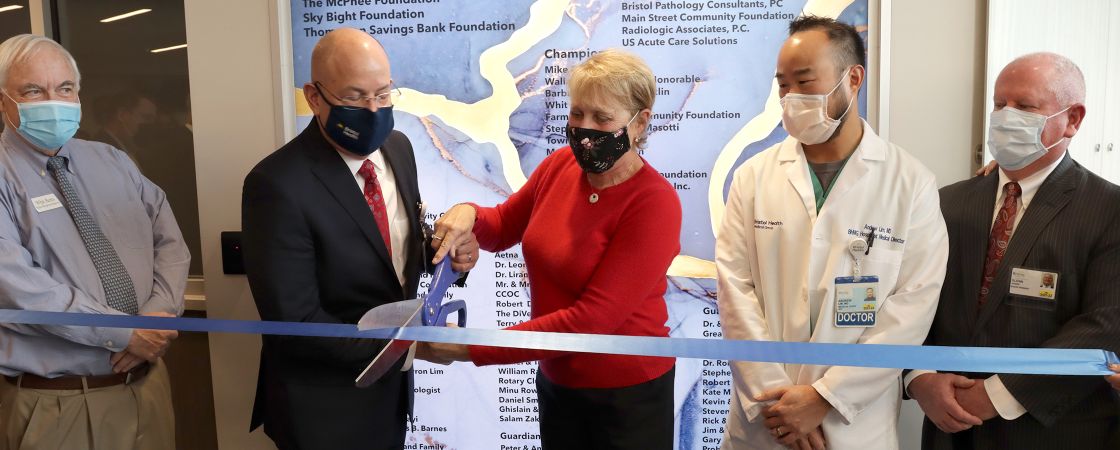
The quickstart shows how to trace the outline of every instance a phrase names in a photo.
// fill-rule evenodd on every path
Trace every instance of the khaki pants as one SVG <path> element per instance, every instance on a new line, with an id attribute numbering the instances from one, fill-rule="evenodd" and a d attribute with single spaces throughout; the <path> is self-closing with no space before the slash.
<path id="1" fill-rule="evenodd" d="M 154 364 L 146 377 L 132 383 L 102 388 L 78 390 L 45 390 L 21 388 L 0 378 L 0 450 L 166 450 L 175 448 L 174 420 L 169 379 L 166 367 L 161 360 Z"/>

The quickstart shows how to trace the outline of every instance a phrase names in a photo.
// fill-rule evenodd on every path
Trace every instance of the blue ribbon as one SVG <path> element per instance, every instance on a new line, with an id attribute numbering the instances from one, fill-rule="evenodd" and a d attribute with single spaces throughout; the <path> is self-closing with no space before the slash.
<path id="1" fill-rule="evenodd" d="M 152 329 L 204 332 L 326 337 L 397 339 L 444 343 L 559 351 L 800 364 L 848 366 L 986 373 L 1008 373 L 1050 375 L 1110 375 L 1109 364 L 1120 363 L 1116 354 L 1104 350 L 1076 349 L 957 347 L 755 341 L 603 335 L 434 327 L 381 328 L 361 331 L 353 324 L 337 324 L 109 315 L 0 309 L 0 323 Z"/>

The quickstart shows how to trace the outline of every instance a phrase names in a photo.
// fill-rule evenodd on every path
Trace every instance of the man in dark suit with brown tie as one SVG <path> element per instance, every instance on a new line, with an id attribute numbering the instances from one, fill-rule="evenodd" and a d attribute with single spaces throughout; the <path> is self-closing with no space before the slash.
<path id="1" fill-rule="evenodd" d="M 262 320 L 355 324 L 367 310 L 380 305 L 414 297 L 431 253 L 423 230 L 415 160 L 409 139 L 393 129 L 392 107 L 396 97 L 387 56 L 380 44 L 366 33 L 353 29 L 336 29 L 322 38 L 312 53 L 311 80 L 302 90 L 315 117 L 299 136 L 260 162 L 246 177 L 243 192 L 244 259 L 249 283 Z M 381 349 L 386 341 L 354 339 L 264 336 L 252 428 L 261 424 L 280 449 L 403 449 L 411 396 L 412 371 L 402 372 L 408 358 L 402 357 L 395 368 L 368 388 L 355 388 L 354 379 Z M 478 257 L 478 242 L 470 240 L 454 252 L 452 268 L 465 273 Z"/>
<path id="2" fill-rule="evenodd" d="M 949 267 L 936 316 L 926 343 L 930 345 L 1001 347 L 1084 348 L 1120 349 L 1120 188 L 1085 169 L 1067 154 L 1068 141 L 1076 134 L 1086 112 L 1084 80 L 1078 67 L 1060 54 L 1039 53 L 1022 56 L 1005 67 L 996 80 L 988 146 L 1001 170 L 942 188 L 940 201 L 950 237 Z M 959 374 L 912 371 L 905 378 L 909 395 L 918 401 L 927 417 L 923 432 L 923 449 L 1001 449 L 1006 448 L 1085 449 L 1112 448 L 1120 425 L 1120 405 L 1103 378 L 964 373 Z M 1041 289 L 1037 287 L 1049 273 L 1057 289 Z"/>

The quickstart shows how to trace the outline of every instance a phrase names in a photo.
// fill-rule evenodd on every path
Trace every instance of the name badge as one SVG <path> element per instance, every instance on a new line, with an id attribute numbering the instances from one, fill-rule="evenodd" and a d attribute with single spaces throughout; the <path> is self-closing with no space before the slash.
<path id="1" fill-rule="evenodd" d="M 1040 271 L 1023 268 L 1012 268 L 1009 294 L 1036 298 L 1049 301 L 1056 301 L 1057 289 L 1059 274 L 1055 272 Z"/>
<path id="2" fill-rule="evenodd" d="M 63 207 L 63 206 L 59 199 L 53 194 L 48 194 L 41 196 L 32 198 L 31 200 L 37 212 L 41 213 Z"/>
<path id="3" fill-rule="evenodd" d="M 878 306 L 878 276 L 861 276 L 859 277 L 838 277 L 835 281 L 835 327 L 870 327 L 875 325 Z"/>

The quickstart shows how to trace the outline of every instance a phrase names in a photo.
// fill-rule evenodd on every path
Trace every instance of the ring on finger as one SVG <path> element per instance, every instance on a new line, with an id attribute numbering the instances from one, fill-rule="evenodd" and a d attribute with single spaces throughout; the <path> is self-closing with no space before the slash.
<path id="1" fill-rule="evenodd" d="M 435 240 L 443 240 L 443 236 L 433 236 L 432 239 Z"/>
<path id="2" fill-rule="evenodd" d="M 472 254 L 468 254 L 467 256 L 468 262 L 472 262 L 473 260 L 473 256 Z"/>

